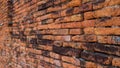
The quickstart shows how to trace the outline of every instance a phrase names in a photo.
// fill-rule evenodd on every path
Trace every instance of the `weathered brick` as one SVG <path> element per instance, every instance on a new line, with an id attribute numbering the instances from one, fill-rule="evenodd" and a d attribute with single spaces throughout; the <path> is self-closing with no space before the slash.
<path id="1" fill-rule="evenodd" d="M 87 60 L 89 60 L 99 63 L 103 64 L 107 64 L 107 65 L 111 63 L 112 62 L 112 58 L 109 56 L 103 54 L 95 53 L 96 54 L 89 52 L 85 51 L 81 53 L 81 57 Z"/>
<path id="2" fill-rule="evenodd" d="M 119 32 L 120 29 L 118 28 L 95 28 L 95 34 L 100 35 L 119 35 L 120 31 Z"/>
<path id="3" fill-rule="evenodd" d="M 93 10 L 93 6 L 92 2 L 87 2 L 89 3 L 83 3 L 81 7 L 80 5 L 80 12 L 84 12 Z"/>
<path id="4" fill-rule="evenodd" d="M 112 40 L 113 44 L 120 44 L 120 37 L 118 36 L 112 36 Z"/>
<path id="5" fill-rule="evenodd" d="M 66 29 L 61 29 L 57 30 L 54 30 L 53 34 L 63 35 L 68 34 L 68 31 L 70 30 Z"/>
<path id="6" fill-rule="evenodd" d="M 72 56 L 79 57 L 79 55 L 81 52 L 81 50 L 80 49 L 68 48 L 70 47 L 66 48 L 68 47 L 62 47 L 54 46 L 53 49 L 54 52 L 58 54 L 69 56 Z"/>
<path id="7" fill-rule="evenodd" d="M 88 68 L 97 68 L 97 64 L 96 64 L 92 62 L 86 62 L 85 67 Z"/>
<path id="8" fill-rule="evenodd" d="M 75 41 L 88 42 L 93 42 L 97 41 L 97 37 L 94 35 L 75 35 L 77 36 L 73 36 L 72 39 L 74 41 Z"/>
<path id="9" fill-rule="evenodd" d="M 70 34 L 82 34 L 82 30 L 80 29 L 70 29 Z"/>
<path id="10" fill-rule="evenodd" d="M 96 42 L 97 40 L 97 36 L 93 35 L 85 35 L 85 38 L 86 42 Z"/>
<path id="11" fill-rule="evenodd" d="M 110 0 L 103 0 L 103 2 L 96 4 L 98 5 L 94 4 L 93 8 L 95 9 L 99 9 L 104 7 L 116 5 L 120 3 L 120 1 L 118 0 L 114 1 Z M 108 3 L 109 1 L 109 5 Z"/>
<path id="12" fill-rule="evenodd" d="M 50 56 L 56 59 L 60 59 L 61 56 L 60 55 L 53 52 L 50 52 Z"/>
<path id="13" fill-rule="evenodd" d="M 81 4 L 81 0 L 74 0 L 70 1 L 67 5 L 69 7 L 80 6 Z"/>
<path id="14" fill-rule="evenodd" d="M 54 64 L 61 67 L 61 65 L 62 65 L 60 60 L 54 60 Z"/>
<path id="15" fill-rule="evenodd" d="M 87 27 L 89 28 L 84 28 L 84 33 L 87 34 L 95 34 L 94 28 L 92 27 Z"/>
<path id="16" fill-rule="evenodd" d="M 72 15 L 70 18 L 70 21 L 82 21 L 83 19 L 82 15 L 80 14 L 76 15 Z"/>
<path id="17" fill-rule="evenodd" d="M 113 66 L 117 66 L 120 67 L 120 61 L 119 63 L 120 59 L 120 58 L 113 58 L 112 63 Z"/>
<path id="18" fill-rule="evenodd" d="M 91 1 L 93 0 L 83 0 L 82 3 L 92 2 Z"/>
<path id="19" fill-rule="evenodd" d="M 62 56 L 62 61 L 63 61 L 74 64 L 79 66 L 80 64 L 80 63 L 79 59 L 71 57 Z"/>
<path id="20" fill-rule="evenodd" d="M 112 42 L 112 37 L 110 36 L 98 36 L 97 39 L 98 37 L 98 42 L 101 43 L 107 43 L 111 44 Z"/>
<path id="21" fill-rule="evenodd" d="M 43 39 L 54 40 L 54 36 L 50 35 L 43 35 L 41 39 Z"/>
<path id="22" fill-rule="evenodd" d="M 71 41 L 71 36 L 67 35 L 68 36 L 55 36 L 55 40 L 60 41 Z"/>
<path id="23" fill-rule="evenodd" d="M 62 64 L 64 68 L 71 68 L 69 67 L 74 68 L 78 68 L 74 65 L 73 65 L 66 63 L 63 62 Z"/>
<path id="24" fill-rule="evenodd" d="M 118 55 L 119 56 L 120 55 L 119 50 L 120 48 L 115 46 L 105 45 L 99 45 L 99 44 L 95 46 L 94 49 L 96 51 L 102 52 L 110 54 Z"/>
<path id="25" fill-rule="evenodd" d="M 73 36 L 72 39 L 74 41 L 80 41 L 84 42 L 85 40 L 84 35 L 75 35 L 77 36 Z"/>
<path id="26" fill-rule="evenodd" d="M 120 23 L 119 24 L 120 18 L 120 4 L 120 0 L 24 0 L 26 1 L 20 0 L 0 0 L 0 54 L 0 66 L 3 68 L 22 68 L 20 67 L 27 68 L 119 68 L 120 66 L 119 62 L 120 50 L 120 33 L 119 29 Z"/>
<path id="27" fill-rule="evenodd" d="M 119 27 L 120 23 L 119 25 L 120 18 L 118 17 L 113 17 L 113 18 L 105 20 L 105 19 L 102 21 L 100 21 L 96 22 L 96 26 L 98 27 L 99 26 L 117 26 L 118 25 Z"/>
<path id="28" fill-rule="evenodd" d="M 85 17 L 83 18 L 89 19 L 96 18 L 105 17 L 118 16 L 120 14 L 119 9 L 120 7 L 116 5 L 117 6 L 112 6 L 104 8 L 103 9 L 92 12 L 89 12 L 85 13 Z"/>

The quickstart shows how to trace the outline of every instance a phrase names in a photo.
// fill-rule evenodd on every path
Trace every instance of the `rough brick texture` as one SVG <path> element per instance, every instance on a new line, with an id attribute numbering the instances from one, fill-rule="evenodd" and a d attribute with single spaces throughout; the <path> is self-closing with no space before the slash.
<path id="1" fill-rule="evenodd" d="M 0 0 L 0 68 L 120 68 L 120 0 Z"/>

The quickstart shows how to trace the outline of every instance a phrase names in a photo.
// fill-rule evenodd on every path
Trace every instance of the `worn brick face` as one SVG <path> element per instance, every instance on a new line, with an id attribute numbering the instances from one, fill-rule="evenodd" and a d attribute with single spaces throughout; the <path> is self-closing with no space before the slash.
<path id="1" fill-rule="evenodd" d="M 120 68 L 120 0 L 0 0 L 0 68 Z"/>

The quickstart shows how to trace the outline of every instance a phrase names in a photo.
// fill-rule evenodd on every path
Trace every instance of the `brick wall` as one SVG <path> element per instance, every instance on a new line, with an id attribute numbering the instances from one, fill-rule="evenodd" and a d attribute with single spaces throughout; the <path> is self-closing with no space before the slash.
<path id="1" fill-rule="evenodd" d="M 120 68 L 120 36 L 120 0 L 1 0 L 0 3 L 1 7 L 0 8 L 0 31 L 1 29 L 0 36 L 0 66 L 3 68 Z"/>

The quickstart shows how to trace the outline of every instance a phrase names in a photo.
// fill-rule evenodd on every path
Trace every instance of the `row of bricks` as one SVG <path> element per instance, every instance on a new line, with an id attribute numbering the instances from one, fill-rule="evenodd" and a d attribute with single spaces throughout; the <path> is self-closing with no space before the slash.
<path id="1" fill-rule="evenodd" d="M 112 10 L 112 9 L 116 8 L 116 10 L 115 11 L 118 12 L 117 16 L 119 14 L 119 11 L 116 11 L 119 10 L 119 6 L 115 6 L 115 7 L 114 6 L 109 7 L 102 10 L 95 11 L 95 14 L 97 17 L 104 16 L 102 14 L 98 14 L 99 12 L 103 12 L 108 10 L 111 10 L 111 11 L 109 11 L 107 13 L 115 10 Z M 86 18 L 89 17 L 89 15 L 94 14 L 94 12 L 91 12 L 91 13 L 89 12 L 85 14 L 87 17 L 84 18 Z M 115 15 L 114 12 L 110 14 Z M 50 17 L 47 14 L 46 17 Z M 78 11 L 82 11 L 78 8 L 79 10 Z M 61 15 L 63 15 L 62 12 Z M 88 8 L 87 10 L 89 10 Z M 96 15 L 97 13 L 98 15 Z M 94 15 L 92 15 L 93 17 Z M 109 17 L 110 15 L 108 15 Z M 38 19 L 40 19 L 39 17 Z M 64 14 L 64 11 L 63 11 Z M 42 16 L 44 18 L 45 16 L 44 17 Z M 89 6 L 91 8 L 91 7 Z M 88 18 L 88 19 L 90 19 Z M 117 8 L 118 8 L 118 9 Z M 45 13 L 45 12 L 44 12 Z M 37 14 L 38 15 L 38 14 Z M 50 15 L 50 14 L 49 14 Z M 106 14 L 107 15 L 107 14 Z M 53 16 L 53 15 L 52 15 Z M 105 15 L 104 15 L 105 16 Z"/>
<path id="2" fill-rule="evenodd" d="M 87 60 L 89 60 L 99 63 L 109 65 L 112 61 L 113 66 L 119 66 L 119 58 L 115 57 L 113 57 L 113 58 L 109 56 L 109 57 L 106 55 L 97 53 L 93 53 L 84 51 L 81 53 L 81 57 Z M 67 63 L 73 64 L 77 66 L 80 66 L 80 62 L 81 62 L 79 59 L 72 57 L 63 56 L 50 52 L 50 56 L 53 57 L 51 58 L 49 56 L 44 57 L 46 56 L 42 56 L 45 58 L 41 58 L 41 60 L 45 60 L 45 61 L 50 63 L 53 64 L 54 62 L 53 63 L 54 59 L 51 59 L 53 58 L 57 58 L 55 59 L 59 61 L 57 62 L 62 62 L 59 60 L 61 60 L 65 62 L 69 62 Z M 42 55 L 38 55 L 38 59 L 39 57 L 40 56 Z M 60 63 L 57 65 L 60 66 Z M 35 58 L 35 57 L 34 56 L 34 58 Z M 98 59 L 98 57 L 99 57 L 99 58 Z M 50 62 L 50 60 L 51 60 L 51 61 Z M 96 64 L 96 66 L 97 66 L 97 65 Z M 99 65 L 98 64 L 98 66 L 99 66 Z M 89 67 L 89 66 L 88 65 L 88 67 Z M 95 66 L 95 68 L 96 68 L 96 67 Z"/>

